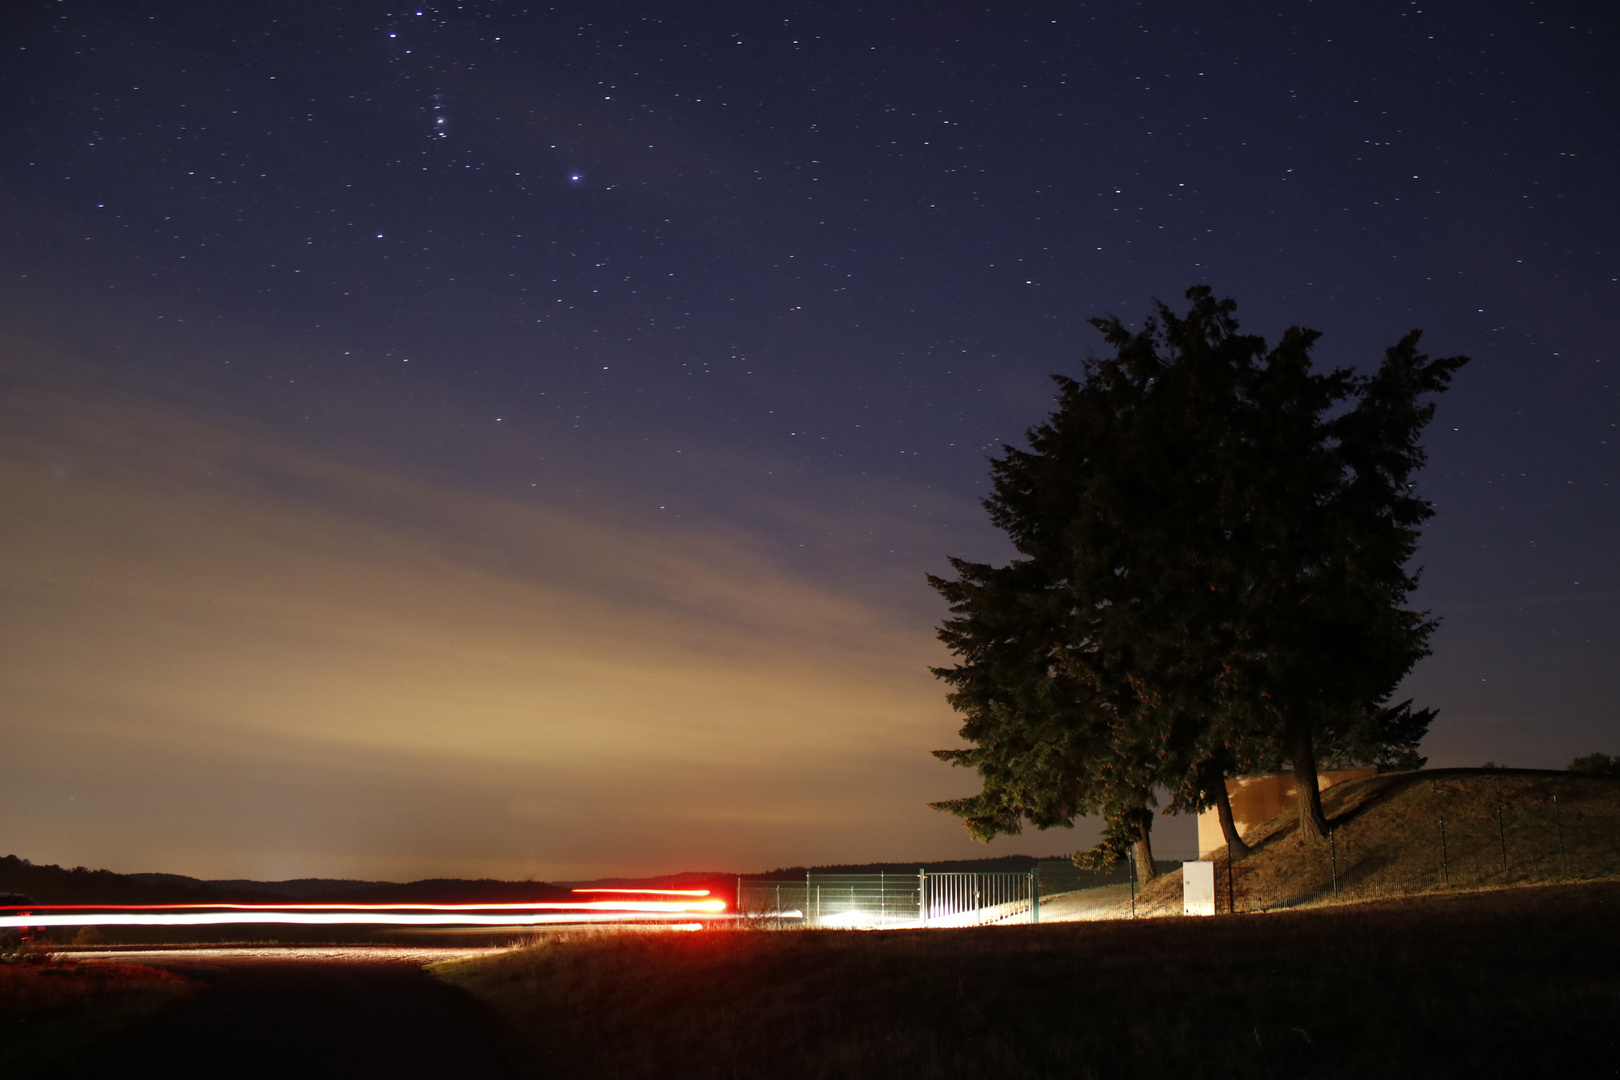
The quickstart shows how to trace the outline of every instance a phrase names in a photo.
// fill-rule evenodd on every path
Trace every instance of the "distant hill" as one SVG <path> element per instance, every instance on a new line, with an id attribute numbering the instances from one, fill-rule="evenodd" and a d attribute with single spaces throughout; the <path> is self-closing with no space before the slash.
<path id="1" fill-rule="evenodd" d="M 933 873 L 956 872 L 1008 872 L 1025 873 L 1038 866 L 1042 868 L 1043 882 L 1050 876 L 1062 881 L 1067 889 L 1127 880 L 1121 870 L 1117 875 L 1089 874 L 1074 868 L 1067 853 L 1057 856 L 1041 857 L 1025 855 L 998 856 L 967 860 L 884 862 L 879 863 L 804 865 L 779 868 L 764 872 L 738 873 L 734 871 L 690 872 L 642 878 L 620 877 L 558 883 L 575 888 L 709 888 L 715 895 L 729 898 L 733 895 L 738 879 L 779 881 L 802 880 L 806 874 L 889 874 L 897 876 L 912 876 L 923 868 Z M 1163 863 L 1164 868 L 1180 864 Z"/>
<path id="2" fill-rule="evenodd" d="M 268 882 L 240 879 L 225 880 L 213 879 L 203 882 L 206 886 L 225 891 L 248 891 L 293 900 L 308 900 L 343 893 L 359 893 L 373 888 L 391 884 L 350 879 L 331 879 L 310 878 Z M 141 874 L 132 876 L 141 878 L 154 877 L 171 877 L 175 875 Z"/>
<path id="3" fill-rule="evenodd" d="M 553 899 L 567 894 L 567 889 L 553 884 L 531 881 L 515 882 L 491 880 L 427 879 L 405 883 L 351 879 L 330 879 L 312 878 L 267 882 L 243 879 L 220 879 L 200 880 L 173 874 L 144 873 L 125 876 L 132 880 L 234 895 L 249 895 L 273 901 L 352 903 L 494 903 Z"/>
<path id="4" fill-rule="evenodd" d="M 1218 910 L 1225 911 L 1230 896 L 1239 911 L 1294 907 L 1315 903 L 1566 881 L 1620 877 L 1620 779 L 1563 772 L 1491 768 L 1426 770 L 1368 777 L 1338 784 L 1323 793 L 1324 808 L 1334 831 L 1334 843 L 1305 847 L 1297 839 L 1297 824 L 1292 810 L 1254 829 L 1248 838 L 1255 851 L 1232 865 L 1230 881 L 1224 850 L 1215 857 Z M 1138 913 L 1179 913 L 1183 899 L 1180 868 L 1145 887 L 1138 903 Z"/>
<path id="5" fill-rule="evenodd" d="M 242 903 L 308 902 L 447 903 L 493 903 L 556 899 L 569 894 L 565 888 L 541 882 L 472 881 L 433 879 L 408 883 L 376 882 L 341 879 L 301 879 L 277 882 L 242 880 L 204 880 L 167 873 L 118 874 L 110 871 L 36 864 L 14 855 L 0 857 L 0 892 L 22 893 L 44 904 Z"/>
<path id="6" fill-rule="evenodd" d="M 916 874 L 920 868 L 934 872 L 1028 872 L 1039 864 L 1061 861 L 1068 863 L 1068 854 L 1055 856 L 1011 855 L 962 860 L 869 863 L 865 864 L 843 864 L 781 868 L 762 874 L 744 874 L 745 878 L 791 879 L 803 877 L 807 872 L 819 874 Z"/>
<path id="7" fill-rule="evenodd" d="M 786 881 L 802 881 L 807 873 L 836 875 L 875 874 L 881 873 L 909 877 L 924 869 L 931 873 L 1023 873 L 1039 869 L 1042 896 L 1112 884 L 1124 884 L 1131 879 L 1126 863 L 1120 862 L 1110 871 L 1090 871 L 1077 868 L 1069 855 L 1065 854 L 1045 857 L 1017 855 L 931 862 L 848 864 L 782 868 L 763 874 L 742 875 L 747 880 Z M 1181 866 L 1178 861 L 1154 860 L 1161 873 Z"/>
<path id="8" fill-rule="evenodd" d="M 175 875 L 120 875 L 107 870 L 92 870 L 84 867 L 66 868 L 49 864 L 36 864 L 14 855 L 0 856 L 0 892 L 22 893 L 41 903 L 64 904 L 128 904 L 251 901 L 273 898 L 244 891 L 219 890 L 199 880 Z"/>
<path id="9" fill-rule="evenodd" d="M 390 903 L 509 903 L 558 900 L 570 896 L 568 888 L 551 883 L 532 881 L 502 881 L 490 879 L 467 880 L 459 879 L 425 879 L 407 883 L 372 882 L 360 884 L 364 887 L 348 890 L 341 890 L 310 898 L 331 902 Z"/>

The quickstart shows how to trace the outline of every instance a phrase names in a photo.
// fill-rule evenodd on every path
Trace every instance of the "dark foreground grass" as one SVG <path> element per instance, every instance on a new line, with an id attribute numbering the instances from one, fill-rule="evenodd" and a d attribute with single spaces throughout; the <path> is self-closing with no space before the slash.
<path id="1" fill-rule="evenodd" d="M 91 1046 L 130 1030 L 171 1003 L 191 993 L 197 984 L 181 975 L 144 966 L 111 962 L 71 963 L 46 958 L 36 963 L 0 964 L 0 1078 L 15 1076 L 48 1076 L 66 1068 Z"/>
<path id="2" fill-rule="evenodd" d="M 1459 1077 L 1616 1075 L 1620 1056 L 1620 884 L 1597 883 L 1392 901 L 1265 915 L 932 931 L 721 931 L 666 935 L 624 934 L 554 939 L 505 954 L 437 965 L 435 973 L 490 1003 L 517 1031 L 524 1065 L 536 1075 L 610 1077 L 820 1078 L 1091 1077 Z"/>

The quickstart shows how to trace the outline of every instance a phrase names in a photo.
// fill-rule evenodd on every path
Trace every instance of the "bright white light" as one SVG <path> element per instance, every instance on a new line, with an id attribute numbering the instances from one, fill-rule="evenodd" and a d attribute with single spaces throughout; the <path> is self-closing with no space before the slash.
<path id="1" fill-rule="evenodd" d="M 857 929 L 868 928 L 874 925 L 874 920 L 866 913 L 860 911 L 853 910 L 821 917 L 817 920 L 818 926 Z"/>

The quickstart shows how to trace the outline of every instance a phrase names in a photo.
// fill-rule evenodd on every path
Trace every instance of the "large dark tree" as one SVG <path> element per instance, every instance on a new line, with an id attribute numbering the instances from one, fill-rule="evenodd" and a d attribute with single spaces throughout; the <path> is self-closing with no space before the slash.
<path id="1" fill-rule="evenodd" d="M 1099 856 L 1135 848 L 1139 867 L 1152 874 L 1148 834 L 1155 786 L 1168 792 L 1174 812 L 1217 806 L 1235 853 L 1241 849 L 1226 803 L 1226 776 L 1289 761 L 1299 782 L 1301 836 L 1320 837 L 1326 829 L 1317 782 L 1319 762 L 1408 765 L 1433 713 L 1385 702 L 1426 648 L 1434 621 L 1403 606 L 1417 579 L 1408 566 L 1430 506 L 1413 491 L 1411 476 L 1424 460 L 1418 437 L 1462 357 L 1433 360 L 1417 352 L 1415 331 L 1390 350 L 1375 374 L 1312 370 L 1313 331 L 1291 328 L 1274 348 L 1238 330 L 1233 305 L 1200 286 L 1189 291 L 1190 311 L 1181 317 L 1162 305 L 1138 334 L 1113 319 L 1093 320 L 1116 354 L 1088 363 L 1082 380 L 1059 377 L 1058 407 L 1021 448 L 992 460 L 994 492 L 985 505 L 1021 555 L 1006 568 L 955 561 L 956 580 L 929 579 L 952 605 L 940 635 L 961 662 L 936 672 L 951 685 L 950 703 L 968 718 L 961 732 L 972 747 L 938 755 L 980 771 L 983 793 L 943 804 L 981 838 L 1099 813 L 1108 824 Z"/>
<path id="2" fill-rule="evenodd" d="M 972 748 L 935 752 L 942 759 L 978 770 L 984 789 L 976 796 L 932 804 L 960 816 L 973 837 L 986 841 L 1000 833 L 1018 833 L 1026 820 L 1040 828 L 1069 824 L 1079 815 L 1101 815 L 1110 823 L 1109 854 L 1132 848 L 1140 876 L 1154 875 L 1150 837 L 1154 775 L 1144 748 L 1122 753 L 1133 738 L 1134 691 L 1127 685 L 1109 684 L 1072 657 L 1078 641 L 1081 647 L 1095 635 L 1095 614 L 1075 607 L 1066 593 L 1035 561 L 1023 560 L 1001 568 L 952 559 L 957 580 L 930 579 L 960 615 L 944 625 L 940 636 L 964 662 L 935 672 L 952 687 L 948 700 L 967 718 L 961 732 Z"/>

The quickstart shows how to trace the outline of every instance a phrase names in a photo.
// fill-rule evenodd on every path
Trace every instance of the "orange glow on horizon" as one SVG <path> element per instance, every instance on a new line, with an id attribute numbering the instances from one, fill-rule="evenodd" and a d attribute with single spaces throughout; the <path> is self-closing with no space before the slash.
<path id="1" fill-rule="evenodd" d="M 956 844 L 960 830 L 926 809 L 939 765 L 914 749 L 937 738 L 941 706 L 928 667 L 943 661 L 926 618 L 792 564 L 744 526 L 646 512 L 640 485 L 574 483 L 547 443 L 506 444 L 555 463 L 554 492 L 460 484 L 349 442 L 314 445 L 267 417 L 223 412 L 196 380 L 181 380 L 168 398 L 118 367 L 6 337 L 0 353 L 0 574 L 5 704 L 47 737 L 9 738 L 5 765 L 43 796 L 11 800 L 5 827 L 57 861 L 127 870 L 182 867 L 199 878 L 238 880 L 275 873 L 401 881 L 426 878 L 592 880 L 724 863 L 790 865 L 801 849 L 879 858 L 870 821 Z M 280 815 L 261 811 L 292 789 L 309 793 L 296 813 L 325 824 L 303 845 L 289 845 Z M 916 506 L 922 490 L 881 484 L 860 507 Z M 862 535 L 917 514 L 860 509 L 851 520 Z M 856 761 L 890 779 L 846 791 L 837 781 Z M 152 776 L 186 776 L 187 798 L 172 798 Z M 717 822 L 728 822 L 720 850 L 704 834 Z M 534 836 L 557 838 L 534 855 Z"/>

